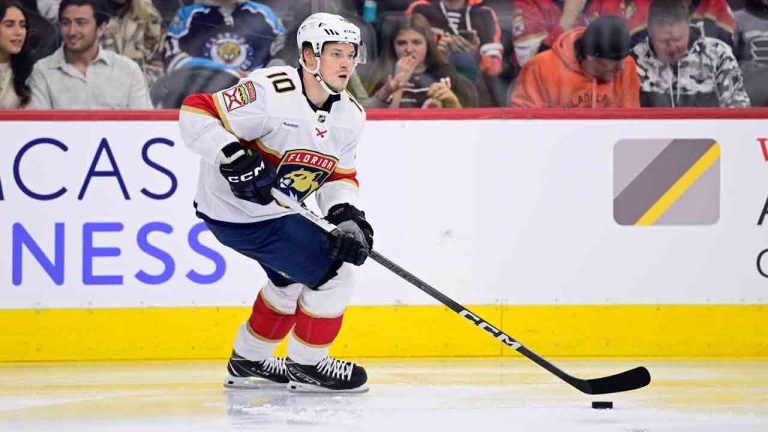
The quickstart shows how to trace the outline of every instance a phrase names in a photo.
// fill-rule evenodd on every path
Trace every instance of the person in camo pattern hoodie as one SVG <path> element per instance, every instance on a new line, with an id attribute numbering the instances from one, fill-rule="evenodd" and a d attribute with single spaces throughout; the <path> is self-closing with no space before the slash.
<path id="1" fill-rule="evenodd" d="M 654 0 L 650 7 L 648 21 L 648 37 L 633 49 L 632 54 L 636 61 L 640 84 L 640 102 L 642 107 L 750 107 L 750 101 L 744 87 L 740 69 L 730 46 L 717 39 L 703 36 L 698 28 L 690 25 L 690 13 L 687 5 L 681 0 Z"/>

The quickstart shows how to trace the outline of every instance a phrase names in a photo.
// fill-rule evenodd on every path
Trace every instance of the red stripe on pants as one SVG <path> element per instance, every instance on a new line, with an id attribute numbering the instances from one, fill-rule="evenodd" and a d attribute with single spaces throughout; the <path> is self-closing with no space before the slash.
<path id="1" fill-rule="evenodd" d="M 278 341 L 283 339 L 293 327 L 296 319 L 294 314 L 288 315 L 281 314 L 269 307 L 262 298 L 260 292 L 253 306 L 252 313 L 249 319 L 249 324 L 252 331 L 259 336 L 267 340 Z"/>
<path id="2" fill-rule="evenodd" d="M 343 314 L 334 318 L 323 318 L 310 316 L 299 307 L 296 313 L 296 324 L 294 330 L 294 335 L 302 341 L 308 344 L 322 346 L 329 345 L 334 341 L 340 330 L 343 318 Z"/>

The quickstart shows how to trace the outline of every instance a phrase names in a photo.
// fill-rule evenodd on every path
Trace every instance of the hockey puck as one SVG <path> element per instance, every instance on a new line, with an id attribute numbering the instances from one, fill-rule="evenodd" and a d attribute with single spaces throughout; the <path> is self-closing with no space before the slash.
<path id="1" fill-rule="evenodd" d="M 592 404 L 592 408 L 595 409 L 612 409 L 613 407 L 613 402 L 609 401 L 593 401 Z"/>

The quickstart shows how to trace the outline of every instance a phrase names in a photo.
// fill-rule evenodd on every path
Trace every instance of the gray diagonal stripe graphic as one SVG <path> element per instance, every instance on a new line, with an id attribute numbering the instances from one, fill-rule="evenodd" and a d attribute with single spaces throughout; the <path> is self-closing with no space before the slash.
<path id="1" fill-rule="evenodd" d="M 671 142 L 614 200 L 614 220 L 621 225 L 633 225 L 711 146 L 715 144 L 715 140 L 707 139 L 676 139 Z"/>
<path id="2" fill-rule="evenodd" d="M 720 162 L 716 161 L 672 206 L 654 223 L 658 225 L 669 225 L 714 224 L 719 220 L 720 194 Z"/>
<path id="3" fill-rule="evenodd" d="M 673 140 L 671 137 L 667 139 L 626 139 L 618 141 L 614 147 L 614 163 L 613 167 L 614 177 L 614 190 L 612 198 L 616 198 L 636 177 L 640 175 L 650 162 L 660 154 Z"/>

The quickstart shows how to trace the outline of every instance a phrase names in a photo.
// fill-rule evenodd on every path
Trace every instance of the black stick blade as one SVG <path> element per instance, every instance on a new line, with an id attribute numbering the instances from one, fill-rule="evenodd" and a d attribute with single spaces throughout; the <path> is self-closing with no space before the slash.
<path id="1" fill-rule="evenodd" d="M 572 385 L 585 393 L 593 395 L 615 393 L 629 391 L 641 388 L 647 385 L 651 382 L 651 377 L 649 371 L 644 367 L 638 367 L 633 369 L 611 376 L 587 380 L 576 379 L 576 382 L 571 382 Z"/>

